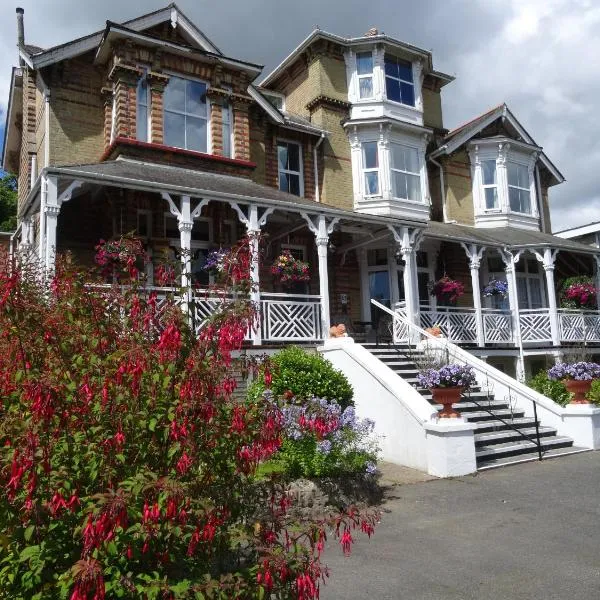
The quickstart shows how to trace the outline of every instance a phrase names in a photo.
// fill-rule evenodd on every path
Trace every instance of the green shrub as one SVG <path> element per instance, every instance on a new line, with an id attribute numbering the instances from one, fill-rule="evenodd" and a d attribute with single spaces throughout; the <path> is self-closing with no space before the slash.
<path id="1" fill-rule="evenodd" d="M 535 376 L 528 381 L 527 385 L 531 388 L 554 401 L 562 406 L 564 406 L 570 402 L 570 394 L 566 389 L 564 385 L 561 381 L 555 381 L 549 379 L 545 370 L 543 370 L 538 372 Z"/>
<path id="2" fill-rule="evenodd" d="M 590 391 L 587 396 L 587 397 L 593 404 L 600 405 L 600 380 L 596 378 L 592 383 Z"/>
<path id="3" fill-rule="evenodd" d="M 352 405 L 353 390 L 345 375 L 319 354 L 315 353 L 310 353 L 298 347 L 291 346 L 284 349 L 273 356 L 271 360 L 272 376 L 271 391 L 278 396 L 288 391 L 292 392 L 297 399 L 302 400 L 316 397 L 338 402 L 342 408 Z M 262 375 L 249 386 L 249 398 L 255 398 L 262 394 L 265 388 Z"/>

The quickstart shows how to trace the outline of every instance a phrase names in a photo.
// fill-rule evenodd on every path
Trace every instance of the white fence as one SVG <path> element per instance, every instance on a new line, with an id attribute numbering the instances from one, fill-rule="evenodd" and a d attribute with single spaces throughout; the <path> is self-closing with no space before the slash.
<path id="1" fill-rule="evenodd" d="M 419 326 L 424 329 L 438 324 L 447 340 L 457 344 L 477 344 L 477 314 L 475 309 L 466 307 L 444 307 L 434 308 L 424 304 L 420 309 L 420 317 Z M 559 343 L 600 343 L 600 311 L 589 311 L 558 309 Z M 550 309 L 524 309 L 519 311 L 519 325 L 522 343 L 529 345 L 549 345 L 553 343 Z M 481 309 L 484 344 L 517 345 L 511 312 L 493 309 Z M 394 340 L 407 340 L 409 333 L 402 319 L 394 322 Z M 401 303 L 394 308 L 405 317 L 405 306 Z"/>

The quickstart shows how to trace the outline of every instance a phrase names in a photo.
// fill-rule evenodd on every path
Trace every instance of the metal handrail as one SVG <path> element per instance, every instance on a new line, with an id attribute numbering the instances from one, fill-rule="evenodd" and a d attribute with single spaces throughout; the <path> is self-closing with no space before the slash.
<path id="1" fill-rule="evenodd" d="M 554 403 L 538 393 L 477 358 L 477 357 L 445 339 L 435 337 L 408 319 L 384 306 L 375 300 L 371 300 L 372 304 L 401 322 L 411 330 L 426 339 L 434 340 L 437 344 L 441 345 L 446 353 L 448 363 L 451 355 L 456 358 L 474 367 L 486 376 L 488 383 L 490 379 L 506 386 L 510 390 L 518 391 L 520 395 L 532 403 L 536 430 L 536 442 L 529 440 L 537 446 L 539 459 L 542 460 L 542 448 L 539 433 L 539 425 L 537 413 L 537 406 L 538 402 L 545 404 Z M 500 418 L 489 410 L 484 408 L 490 414 L 521 435 L 525 435 L 514 426 Z M 557 413 L 563 409 L 558 407 Z M 475 401 L 473 402 L 479 406 L 481 405 Z"/>

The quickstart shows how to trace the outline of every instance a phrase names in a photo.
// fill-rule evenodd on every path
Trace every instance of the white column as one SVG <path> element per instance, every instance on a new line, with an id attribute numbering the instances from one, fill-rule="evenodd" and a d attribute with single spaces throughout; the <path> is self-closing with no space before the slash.
<path id="1" fill-rule="evenodd" d="M 329 237 L 340 218 L 333 218 L 328 220 L 325 215 L 319 215 L 315 218 L 305 213 L 301 213 L 307 224 L 309 229 L 315 236 L 318 255 L 319 282 L 321 302 L 321 320 L 323 337 L 327 337 L 330 326 L 330 308 L 329 291 L 328 268 L 328 249 Z"/>
<path id="2" fill-rule="evenodd" d="M 553 346 L 560 346 L 560 335 L 555 286 L 554 273 L 554 266 L 558 250 L 553 250 L 550 248 L 545 248 L 542 253 L 534 251 L 537 260 L 542 263 L 545 272 L 550 322 L 552 340 Z"/>
<path id="3" fill-rule="evenodd" d="M 58 192 L 57 177 L 46 176 L 47 183 L 46 202 L 44 209 L 45 218 L 44 253 L 44 264 L 47 273 L 52 273 L 55 267 L 57 238 L 57 228 L 58 218 L 60 211 L 60 202 L 58 196 Z M 43 235 L 42 231 L 39 235 Z"/>
<path id="4" fill-rule="evenodd" d="M 515 266 L 519 259 L 522 252 L 513 253 L 507 250 L 499 250 L 500 254 L 505 265 L 505 270 L 508 286 L 509 303 L 513 326 L 514 340 L 519 350 L 519 355 L 517 359 L 517 379 L 524 382 L 525 376 L 524 359 L 520 325 L 518 294 Z"/>
<path id="5" fill-rule="evenodd" d="M 261 228 L 258 209 L 257 205 L 250 205 L 249 210 L 248 220 L 246 224 L 249 240 L 251 261 L 250 268 L 251 289 L 250 298 L 262 318 L 260 298 L 260 273 L 259 250 L 259 239 Z M 253 345 L 262 345 L 261 324 L 261 318 L 259 318 L 258 323 L 252 333 L 252 337 Z"/>
<path id="6" fill-rule="evenodd" d="M 46 212 L 45 210 L 46 206 L 47 190 L 48 186 L 47 181 L 47 176 L 43 176 L 41 180 L 40 195 L 40 205 L 39 228 L 38 251 L 38 257 L 41 263 L 44 263 L 45 259 L 45 246 L 46 216 Z"/>
<path id="7" fill-rule="evenodd" d="M 471 276 L 473 295 L 473 305 L 475 310 L 477 339 L 478 346 L 484 347 L 485 342 L 480 285 L 479 268 L 480 270 L 481 260 L 485 247 L 479 247 L 475 244 L 466 245 L 465 243 L 460 243 L 465 251 L 469 260 L 469 264 Z"/>
<path id="8" fill-rule="evenodd" d="M 390 283 L 391 287 L 390 292 L 390 296 L 391 308 L 393 309 L 396 303 L 399 302 L 399 292 L 398 269 L 396 255 L 396 249 L 393 245 L 389 245 L 387 251 L 388 264 L 390 279 Z"/>
<path id="9" fill-rule="evenodd" d="M 181 261 L 182 270 L 181 279 L 181 285 L 185 295 L 186 304 L 189 300 L 191 284 L 192 259 L 191 254 L 191 240 L 193 225 L 193 220 L 191 216 L 191 201 L 189 196 L 181 196 L 180 205 L 180 213 L 178 217 L 178 225 L 180 233 Z"/>
<path id="10" fill-rule="evenodd" d="M 20 247 L 24 250 L 29 248 L 33 242 L 33 229 L 32 224 L 31 217 L 27 217 L 22 220 L 21 225 L 21 238 Z"/>
<path id="11" fill-rule="evenodd" d="M 416 255 L 422 239 L 423 231 L 417 228 L 406 226 L 396 227 L 388 224 L 388 227 L 392 233 L 395 241 L 399 248 L 404 261 L 404 281 L 406 308 L 407 320 L 420 327 L 418 285 Z"/>

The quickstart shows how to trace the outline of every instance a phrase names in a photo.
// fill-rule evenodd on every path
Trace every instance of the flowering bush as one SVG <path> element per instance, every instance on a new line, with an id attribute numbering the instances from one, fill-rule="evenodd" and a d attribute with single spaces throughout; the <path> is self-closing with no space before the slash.
<path id="1" fill-rule="evenodd" d="M 339 404 L 318 398 L 314 398 L 301 405 L 290 403 L 283 407 L 283 419 L 285 436 L 281 449 L 274 457 L 274 461 L 281 464 L 285 473 L 292 477 L 314 477 L 360 473 L 372 474 L 376 472 L 376 463 L 377 447 L 372 435 L 375 422 L 368 419 L 357 419 L 354 407 L 350 406 L 343 410 Z"/>
<path id="2" fill-rule="evenodd" d="M 227 249 L 220 249 L 212 251 L 208 254 L 206 262 L 204 266 L 204 270 L 213 270 L 218 273 L 222 273 L 225 269 L 227 260 L 231 252 Z"/>
<path id="3" fill-rule="evenodd" d="M 105 279 L 117 281 L 124 279 L 136 279 L 139 274 L 139 266 L 148 260 L 144 252 L 142 243 L 139 239 L 126 236 L 119 239 L 110 241 L 100 240 L 96 248 L 95 262 L 99 265 L 101 276 Z"/>
<path id="4" fill-rule="evenodd" d="M 334 368 L 332 364 L 320 354 L 313 352 L 308 352 L 298 347 L 291 346 L 284 349 L 272 356 L 269 362 L 270 375 L 271 379 L 270 388 L 277 396 L 289 393 L 299 401 L 308 400 L 314 397 L 322 398 L 339 403 L 344 408 L 352 403 L 353 389 L 345 375 L 340 371 Z M 264 381 L 259 378 L 250 387 L 250 394 L 255 398 L 259 397 L 265 389 Z"/>
<path id="5" fill-rule="evenodd" d="M 598 291 L 589 277 L 574 277 L 566 279 L 563 283 L 560 296 L 561 302 L 561 306 L 565 308 L 572 308 L 597 309 L 597 297 Z"/>
<path id="6" fill-rule="evenodd" d="M 443 366 L 439 369 L 428 369 L 422 372 L 418 376 L 418 381 L 420 386 L 426 388 L 460 387 L 467 391 L 476 384 L 476 379 L 472 367 L 466 365 L 451 364 Z"/>
<path id="7" fill-rule="evenodd" d="M 592 362 L 579 362 L 575 363 L 560 363 L 547 370 L 548 378 L 552 380 L 563 380 L 568 379 L 580 381 L 585 380 L 590 380 L 600 378 L 600 365 Z"/>
<path id="8" fill-rule="evenodd" d="M 483 296 L 487 297 L 498 296 L 505 298 L 508 293 L 508 283 L 505 281 L 492 278 L 488 283 L 483 289 Z"/>
<path id="9" fill-rule="evenodd" d="M 531 388 L 554 401 L 562 406 L 566 406 L 570 402 L 571 396 L 562 381 L 550 379 L 546 370 L 542 370 L 528 381 L 527 385 Z"/>
<path id="10" fill-rule="evenodd" d="M 275 260 L 271 268 L 271 273 L 277 277 L 279 281 L 283 283 L 309 281 L 310 279 L 309 267 L 308 263 L 302 261 L 294 257 L 289 250 L 284 250 Z"/>
<path id="11" fill-rule="evenodd" d="M 452 279 L 446 276 L 445 276 L 436 282 L 432 290 L 431 295 L 436 297 L 438 302 L 451 305 L 455 304 L 459 297 L 461 297 L 464 293 L 464 285 L 460 282 Z"/>
<path id="12" fill-rule="evenodd" d="M 371 535 L 376 516 L 351 510 L 323 520 L 294 524 L 288 515 L 290 500 L 282 486 L 267 477 L 260 488 L 253 477 L 259 463 L 272 457 L 282 447 L 285 418 L 275 398 L 240 405 L 231 397 L 236 385 L 233 353 L 239 349 L 255 317 L 253 305 L 223 292 L 221 307 L 197 337 L 192 334 L 180 309 L 168 298 L 159 309 L 156 296 L 140 289 L 97 291 L 87 286 L 88 276 L 61 262 L 47 287 L 39 273 L 29 268 L 10 270 L 7 261 L 0 268 L 0 526 L 0 588 L 2 597 L 85 600 L 109 598 L 316 598 L 327 571 L 320 558 L 329 526 L 348 553 L 355 527 Z M 248 288 L 249 240 L 238 244 L 228 259 L 223 284 L 226 291 Z M 125 252 L 121 261 L 110 259 L 118 275 L 129 276 L 134 257 Z M 99 261 L 105 267 L 106 251 Z"/>

